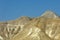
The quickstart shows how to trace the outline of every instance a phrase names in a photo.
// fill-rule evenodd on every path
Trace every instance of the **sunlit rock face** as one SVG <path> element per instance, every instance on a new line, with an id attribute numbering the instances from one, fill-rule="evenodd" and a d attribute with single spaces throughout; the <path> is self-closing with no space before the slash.
<path id="1" fill-rule="evenodd" d="M 32 18 L 24 16 L 19 18 L 18 19 L 5 22 L 0 22 L 0 40 L 60 40 L 60 20 L 59 16 L 57 16 L 54 12 L 50 11 L 45 11 L 47 12 L 43 13 L 44 14 L 39 17 L 33 18 Z"/>

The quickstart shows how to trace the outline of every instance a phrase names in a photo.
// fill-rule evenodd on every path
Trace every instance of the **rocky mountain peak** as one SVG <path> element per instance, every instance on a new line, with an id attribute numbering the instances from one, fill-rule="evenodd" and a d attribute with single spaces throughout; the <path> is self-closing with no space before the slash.
<path id="1" fill-rule="evenodd" d="M 41 17 L 50 18 L 58 18 L 58 17 L 54 12 L 47 10 L 49 11 L 45 11 L 41 16 Z"/>

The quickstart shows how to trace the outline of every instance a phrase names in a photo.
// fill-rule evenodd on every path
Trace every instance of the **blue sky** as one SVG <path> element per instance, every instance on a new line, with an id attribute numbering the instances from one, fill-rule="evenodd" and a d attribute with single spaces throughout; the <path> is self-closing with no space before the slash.
<path id="1" fill-rule="evenodd" d="M 41 15 L 41 14 L 47 10 L 51 10 L 55 12 L 56 12 L 57 15 L 60 15 L 60 0 L 0 0 L 0 21 L 4 21 L 17 19 L 18 18 L 22 16 L 36 17 Z"/>

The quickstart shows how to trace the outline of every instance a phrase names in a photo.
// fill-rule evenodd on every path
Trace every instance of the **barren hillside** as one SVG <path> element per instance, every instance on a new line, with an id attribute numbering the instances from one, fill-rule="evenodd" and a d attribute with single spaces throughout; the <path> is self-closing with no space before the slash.
<path id="1" fill-rule="evenodd" d="M 39 17 L 34 18 L 26 17 L 26 16 L 18 18 L 18 19 L 5 22 L 0 22 L 0 40 L 60 40 L 60 20 L 59 16 L 57 16 L 54 12 L 50 11 L 45 11 L 47 12 L 43 13 L 44 14 Z"/>

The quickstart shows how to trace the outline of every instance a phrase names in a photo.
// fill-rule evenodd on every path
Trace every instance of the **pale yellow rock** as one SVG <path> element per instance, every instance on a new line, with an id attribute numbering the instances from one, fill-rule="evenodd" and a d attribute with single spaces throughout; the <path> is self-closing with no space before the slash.
<path id="1" fill-rule="evenodd" d="M 46 11 L 45 14 L 42 15 L 42 16 L 35 18 L 31 18 L 24 16 L 26 17 L 22 17 L 18 19 L 10 21 L 4 22 L 0 22 L 0 40 L 60 40 L 60 20 L 59 16 L 55 15 L 54 12 L 48 11 Z"/>

